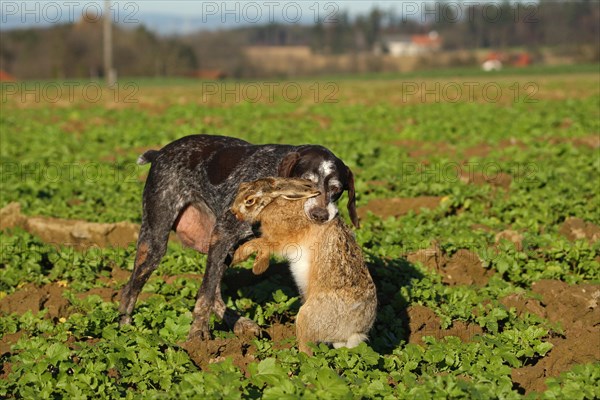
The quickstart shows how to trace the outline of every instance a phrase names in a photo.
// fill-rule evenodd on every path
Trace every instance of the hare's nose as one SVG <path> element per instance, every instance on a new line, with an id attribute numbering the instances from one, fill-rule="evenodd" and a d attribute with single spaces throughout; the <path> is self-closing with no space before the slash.
<path id="1" fill-rule="evenodd" d="M 328 220 L 329 216 L 329 214 L 327 210 L 323 208 L 314 208 L 309 212 L 310 218 L 318 222 L 324 222 Z"/>

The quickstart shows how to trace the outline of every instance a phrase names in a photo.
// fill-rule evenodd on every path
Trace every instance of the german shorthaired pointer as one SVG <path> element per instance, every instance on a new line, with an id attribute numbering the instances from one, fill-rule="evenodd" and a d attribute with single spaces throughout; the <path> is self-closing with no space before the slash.
<path id="1" fill-rule="evenodd" d="M 131 324 L 131 315 L 140 291 L 165 254 L 170 231 L 174 229 L 183 244 L 208 255 L 206 270 L 193 312 L 194 318 L 188 337 L 208 338 L 210 312 L 213 311 L 237 333 L 260 333 L 258 325 L 253 321 L 227 309 L 220 292 L 220 282 L 226 268 L 231 262 L 233 254 L 239 245 L 253 236 L 251 226 L 237 220 L 229 210 L 240 183 L 270 176 L 306 178 L 318 184 L 321 194 L 310 201 L 305 210 L 308 216 L 316 221 L 323 222 L 333 219 L 338 211 L 335 204 L 344 190 L 348 191 L 348 211 L 353 224 L 358 227 L 353 174 L 349 168 L 327 148 L 315 145 L 254 145 L 236 138 L 206 135 L 192 135 L 176 140 L 158 151 L 151 150 L 139 157 L 138 164 L 152 163 L 143 193 L 143 213 L 133 273 L 122 292 L 119 310 L 121 324 Z"/>

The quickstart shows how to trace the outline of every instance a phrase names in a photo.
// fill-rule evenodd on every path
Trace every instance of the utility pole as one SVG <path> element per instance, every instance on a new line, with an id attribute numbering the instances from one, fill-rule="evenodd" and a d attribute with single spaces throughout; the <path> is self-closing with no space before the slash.
<path id="1" fill-rule="evenodd" d="M 107 86 L 111 88 L 116 84 L 116 72 L 113 66 L 113 54 L 112 31 L 112 17 L 110 0 L 105 0 L 104 5 L 103 32 L 103 37 L 104 41 L 103 45 L 104 55 L 104 74 Z"/>

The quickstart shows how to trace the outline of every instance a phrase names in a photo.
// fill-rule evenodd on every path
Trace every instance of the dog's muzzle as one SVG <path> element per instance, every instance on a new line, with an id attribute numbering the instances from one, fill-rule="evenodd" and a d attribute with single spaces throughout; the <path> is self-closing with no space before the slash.
<path id="1" fill-rule="evenodd" d="M 310 198 L 305 204 L 305 212 L 308 218 L 315 222 L 320 223 L 324 223 L 328 222 L 332 220 L 336 217 L 338 213 L 338 209 L 334 203 L 330 203 L 325 207 L 318 205 L 318 204 L 315 198 Z"/>
<path id="2" fill-rule="evenodd" d="M 321 208 L 314 208 L 309 211 L 309 215 L 312 220 L 322 223 L 328 221 L 329 217 L 329 213 L 327 209 Z"/>

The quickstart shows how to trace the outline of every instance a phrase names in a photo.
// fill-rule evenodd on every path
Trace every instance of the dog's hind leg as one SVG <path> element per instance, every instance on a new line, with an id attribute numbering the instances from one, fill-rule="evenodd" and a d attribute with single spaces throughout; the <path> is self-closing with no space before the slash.
<path id="1" fill-rule="evenodd" d="M 140 233 L 137 243 L 137 248 L 133 272 L 128 282 L 122 290 L 119 308 L 120 318 L 120 325 L 131 324 L 131 315 L 140 292 L 152 273 L 159 264 L 166 251 L 170 231 L 178 215 L 178 211 L 175 204 L 160 204 L 160 206 L 145 201 L 144 207 L 144 211 Z"/>

